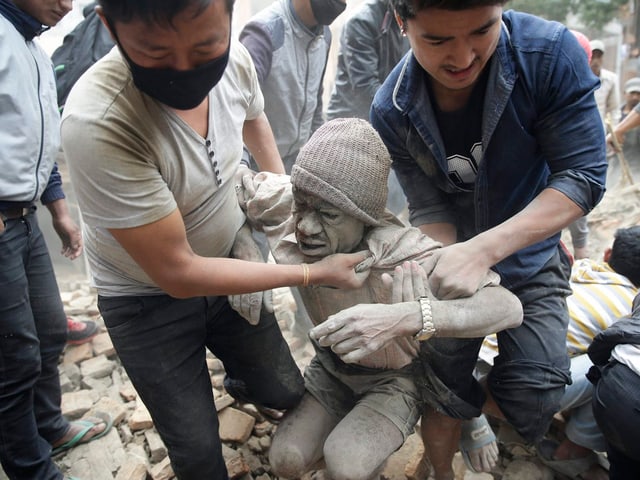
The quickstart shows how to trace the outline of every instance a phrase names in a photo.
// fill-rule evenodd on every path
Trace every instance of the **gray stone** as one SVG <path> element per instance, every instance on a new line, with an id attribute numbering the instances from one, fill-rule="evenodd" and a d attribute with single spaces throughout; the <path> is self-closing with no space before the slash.
<path id="1" fill-rule="evenodd" d="M 156 463 L 163 459 L 163 458 L 167 456 L 167 451 L 166 447 L 161 439 L 159 435 L 154 429 L 150 429 L 145 431 L 144 433 L 148 447 L 149 447 L 150 457 L 152 462 Z"/>
<path id="2" fill-rule="evenodd" d="M 247 441 L 251 434 L 255 420 L 252 416 L 237 409 L 229 407 L 219 412 L 219 428 L 220 438 L 224 441 L 243 443 Z"/>
<path id="3" fill-rule="evenodd" d="M 84 415 L 88 410 L 92 408 L 98 397 L 92 390 L 81 390 L 62 394 L 61 405 L 62 414 L 69 419 L 77 419 Z"/>
<path id="4" fill-rule="evenodd" d="M 107 376 L 109 376 L 116 366 L 115 362 L 110 360 L 104 355 L 100 355 L 81 362 L 80 367 L 83 377 L 100 378 Z"/>
<path id="5" fill-rule="evenodd" d="M 502 480 L 554 480 L 554 473 L 547 467 L 537 462 L 520 459 L 514 459 L 505 469 Z"/>

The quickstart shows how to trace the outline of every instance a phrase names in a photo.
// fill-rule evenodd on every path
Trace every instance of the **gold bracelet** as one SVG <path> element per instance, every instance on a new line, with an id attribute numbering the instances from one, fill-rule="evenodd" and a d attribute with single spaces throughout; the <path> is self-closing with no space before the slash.
<path id="1" fill-rule="evenodd" d="M 302 287 L 305 287 L 309 286 L 310 276 L 310 270 L 308 264 L 304 263 L 301 264 L 303 271 L 303 278 Z"/>

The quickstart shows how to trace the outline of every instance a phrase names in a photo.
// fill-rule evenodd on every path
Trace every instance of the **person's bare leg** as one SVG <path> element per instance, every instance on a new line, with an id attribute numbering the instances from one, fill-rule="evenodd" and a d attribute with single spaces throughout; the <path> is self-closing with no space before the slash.
<path id="1" fill-rule="evenodd" d="M 575 443 L 568 438 L 565 438 L 558 446 L 552 457 L 557 460 L 572 460 L 586 457 L 592 455 L 593 451 L 588 448 L 582 446 Z M 580 478 L 586 480 L 607 480 L 609 477 L 607 472 L 598 464 L 596 464 L 580 474 Z"/>
<path id="2" fill-rule="evenodd" d="M 315 398 L 306 392 L 299 405 L 287 413 L 276 430 L 269 453 L 269 459 L 273 472 L 279 476 L 286 478 L 298 478 L 305 473 L 322 458 L 325 440 L 338 422 L 338 419 L 331 415 L 324 408 Z"/>
<path id="3" fill-rule="evenodd" d="M 485 413 L 501 421 L 506 422 L 506 418 L 497 404 L 494 399 L 491 393 L 488 389 L 486 385 L 481 383 L 486 395 L 486 399 L 484 404 L 482 408 L 483 413 Z"/>
<path id="4" fill-rule="evenodd" d="M 425 454 L 432 466 L 435 480 L 454 480 L 454 473 L 452 467 L 452 463 L 453 457 L 458 448 L 460 438 L 461 420 L 455 419 L 442 414 L 429 407 L 427 407 L 423 415 L 421 426 L 421 432 L 425 450 Z"/>
<path id="5" fill-rule="evenodd" d="M 376 478 L 383 467 L 388 457 L 403 444 L 403 435 L 396 425 L 384 416 L 366 406 L 357 405 L 333 430 L 325 442 L 324 453 L 326 468 L 330 478 L 334 480 L 365 480 Z"/>

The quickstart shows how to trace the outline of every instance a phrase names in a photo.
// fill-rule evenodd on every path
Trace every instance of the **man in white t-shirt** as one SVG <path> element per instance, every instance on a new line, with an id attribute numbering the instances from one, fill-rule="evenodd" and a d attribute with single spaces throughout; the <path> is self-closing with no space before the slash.
<path id="1" fill-rule="evenodd" d="M 600 78 L 601 84 L 594 94 L 600 115 L 604 122 L 607 116 L 610 115 L 612 124 L 615 125 L 619 118 L 618 108 L 620 104 L 619 89 L 619 80 L 617 74 L 609 70 L 602 67 L 605 51 L 605 46 L 603 40 L 595 39 L 590 42 L 592 54 L 590 62 L 590 66 L 593 73 Z"/>
<path id="2" fill-rule="evenodd" d="M 288 409 L 298 403 L 304 391 L 302 378 L 272 313 L 261 307 L 262 291 L 281 286 L 329 284 L 339 287 L 358 287 L 367 273 L 355 273 L 354 266 L 366 258 L 363 253 L 335 256 L 315 265 L 265 265 L 255 243 L 238 241 L 246 218 L 238 206 L 234 186 L 244 142 L 254 155 L 261 170 L 285 172 L 263 110 L 263 100 L 251 58 L 243 46 L 231 40 L 231 16 L 234 0 L 183 0 L 179 2 L 140 2 L 132 0 L 100 0 L 97 11 L 118 46 L 93 66 L 77 81 L 67 100 L 62 121 L 62 140 L 83 217 L 87 253 L 102 315 L 118 355 L 168 449 L 173 470 L 179 479 L 228 479 L 218 433 L 218 420 L 205 358 L 207 348 L 223 362 L 226 372 L 225 389 L 236 398 L 272 409 Z M 248 294 L 248 310 L 235 311 L 226 295 Z"/>

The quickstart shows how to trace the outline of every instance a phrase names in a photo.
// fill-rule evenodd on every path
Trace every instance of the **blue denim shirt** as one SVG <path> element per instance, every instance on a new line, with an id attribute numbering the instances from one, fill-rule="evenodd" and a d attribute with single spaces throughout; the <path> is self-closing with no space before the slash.
<path id="1" fill-rule="evenodd" d="M 459 240 L 465 240 L 505 221 L 523 209 L 544 189 L 549 187 L 564 193 L 587 213 L 600 201 L 605 189 L 606 160 L 604 132 L 593 94 L 600 84 L 589 68 L 585 53 L 573 35 L 563 25 L 509 10 L 503 14 L 503 26 L 497 49 L 487 65 L 490 70 L 485 96 L 482 124 L 482 157 L 472 193 L 461 189 L 449 179 L 445 150 L 434 115 L 427 87 L 427 75 L 410 51 L 397 65 L 375 96 L 371 111 L 371 122 L 378 131 L 390 152 L 395 170 L 409 201 L 410 219 L 413 225 L 444 222 L 456 225 Z M 560 237 L 560 233 L 521 250 L 500 262 L 494 268 L 501 276 L 504 285 L 510 289 L 520 285 L 537 272 L 554 254 Z"/>

